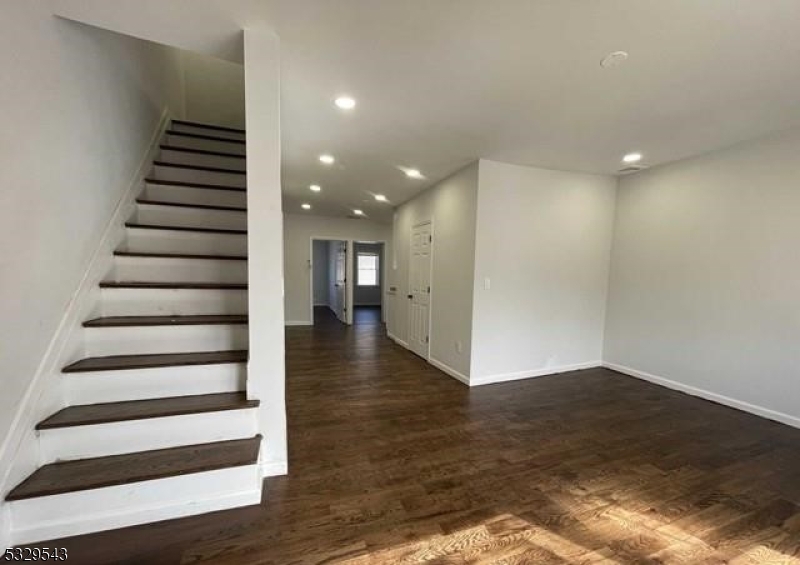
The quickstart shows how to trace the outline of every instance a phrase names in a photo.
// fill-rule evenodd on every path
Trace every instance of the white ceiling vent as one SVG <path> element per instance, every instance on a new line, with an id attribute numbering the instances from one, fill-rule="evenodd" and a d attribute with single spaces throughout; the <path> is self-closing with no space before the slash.
<path id="1" fill-rule="evenodd" d="M 647 167 L 643 165 L 631 165 L 618 170 L 618 174 L 624 175 L 640 171 Z"/>

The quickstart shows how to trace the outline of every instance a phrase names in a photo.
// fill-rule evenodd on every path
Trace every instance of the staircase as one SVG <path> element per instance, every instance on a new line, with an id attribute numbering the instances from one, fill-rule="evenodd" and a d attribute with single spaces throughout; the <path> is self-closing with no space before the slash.
<path id="1" fill-rule="evenodd" d="M 36 541 L 258 503 L 262 486 L 257 464 L 261 438 L 257 433 L 256 410 L 259 404 L 244 393 L 248 342 L 245 131 L 173 120 L 163 137 L 159 155 L 136 203 L 136 211 L 125 225 L 125 240 L 114 253 L 112 270 L 100 285 L 100 316 L 83 322 L 84 356 L 62 368 L 68 406 L 37 424 L 42 465 L 7 495 L 16 542 Z"/>

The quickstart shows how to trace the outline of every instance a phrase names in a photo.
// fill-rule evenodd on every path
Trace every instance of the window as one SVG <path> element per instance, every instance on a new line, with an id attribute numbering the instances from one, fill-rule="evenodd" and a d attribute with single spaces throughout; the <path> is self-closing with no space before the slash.
<path id="1" fill-rule="evenodd" d="M 357 258 L 357 286 L 379 286 L 379 256 L 374 253 L 358 253 Z"/>

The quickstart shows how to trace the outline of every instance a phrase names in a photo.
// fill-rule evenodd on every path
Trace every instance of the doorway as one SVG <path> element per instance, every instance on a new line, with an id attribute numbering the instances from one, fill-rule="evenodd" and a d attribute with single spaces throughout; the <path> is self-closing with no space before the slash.
<path id="1" fill-rule="evenodd" d="M 380 324 L 384 320 L 383 307 L 384 283 L 384 243 L 371 241 L 356 241 L 353 246 L 354 250 L 353 318 L 355 324 Z"/>
<path id="2" fill-rule="evenodd" d="M 428 221 L 414 226 L 411 235 L 411 258 L 409 272 L 409 293 L 407 297 L 410 301 L 409 322 L 409 347 L 413 352 L 427 360 L 429 359 L 430 302 L 431 294 L 432 227 L 432 222 Z"/>
<path id="3" fill-rule="evenodd" d="M 311 319 L 313 324 L 315 307 L 326 307 L 331 310 L 338 320 L 344 324 L 352 323 L 351 315 L 349 306 L 351 293 L 349 287 L 347 274 L 349 270 L 348 255 L 350 244 L 345 240 L 312 238 L 311 242 L 312 250 L 312 256 L 310 267 L 312 271 L 311 306 Z"/>

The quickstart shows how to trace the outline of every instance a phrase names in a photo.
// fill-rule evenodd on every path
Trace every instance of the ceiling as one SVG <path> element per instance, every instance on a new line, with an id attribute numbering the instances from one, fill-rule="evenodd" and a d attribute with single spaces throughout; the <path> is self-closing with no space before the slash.
<path id="1" fill-rule="evenodd" d="M 123 0 L 51 0 L 56 13 L 113 30 L 233 60 L 241 60 L 241 28 L 267 25 L 280 36 L 282 55 L 282 106 L 283 172 L 286 212 L 300 212 L 300 202 L 312 202 L 312 214 L 346 215 L 357 206 L 377 221 L 390 221 L 393 207 L 478 157 L 557 169 L 612 174 L 622 167 L 620 157 L 631 150 L 641 151 L 649 167 L 700 153 L 800 124 L 800 32 L 800 3 L 796 0 L 741 1 L 723 0 L 668 1 L 658 0 Z M 630 53 L 628 61 L 614 68 L 600 68 L 600 59 L 616 49 Z M 359 103 L 352 112 L 342 112 L 332 102 L 340 93 L 351 94 Z M 427 178 L 422 180 L 407 179 L 397 166 L 417 167 Z M 327 168 L 317 160 L 321 152 L 335 155 L 337 163 Z M 372 193 L 386 194 L 389 204 L 375 202 Z M 312 182 L 324 187 L 318 195 L 308 191 Z"/>

